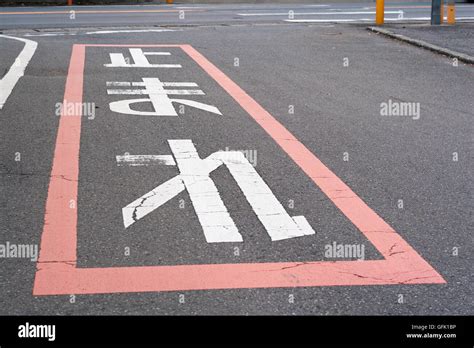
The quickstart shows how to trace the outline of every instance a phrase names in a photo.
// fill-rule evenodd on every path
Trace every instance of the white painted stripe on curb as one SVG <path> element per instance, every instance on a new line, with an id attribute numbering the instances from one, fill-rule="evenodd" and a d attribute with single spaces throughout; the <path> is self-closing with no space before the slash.
<path id="1" fill-rule="evenodd" d="M 9 39 L 17 40 L 26 43 L 23 49 L 17 57 L 14 63 L 9 70 L 5 75 L 0 81 L 0 110 L 2 109 L 7 99 L 13 90 L 16 84 L 23 75 L 24 77 L 24 72 L 27 66 L 35 52 L 37 47 L 37 42 L 31 40 L 8 36 L 6 35 L 0 35 L 2 37 Z"/>

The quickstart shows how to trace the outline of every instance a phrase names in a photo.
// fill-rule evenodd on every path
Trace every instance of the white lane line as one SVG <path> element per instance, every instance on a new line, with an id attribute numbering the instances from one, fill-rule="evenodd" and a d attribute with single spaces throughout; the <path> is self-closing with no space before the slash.
<path id="1" fill-rule="evenodd" d="M 375 18 L 369 18 L 347 19 L 326 19 L 294 19 L 292 20 L 288 19 L 283 21 L 297 23 L 326 23 L 349 22 L 375 22 Z M 430 17 L 406 17 L 402 18 L 385 18 L 384 21 L 423 21 L 430 20 Z M 456 18 L 456 20 L 461 19 L 474 19 L 474 17 L 468 17 L 464 18 Z"/>
<path id="2" fill-rule="evenodd" d="M 205 9 L 209 7 L 197 6 L 178 6 L 173 8 L 180 9 Z"/>
<path id="3" fill-rule="evenodd" d="M 75 33 L 43 33 L 41 34 L 25 34 L 22 36 L 29 37 L 43 37 L 58 36 L 71 35 L 75 35 Z"/>
<path id="4" fill-rule="evenodd" d="M 370 21 L 374 22 L 374 21 L 373 17 L 372 19 L 366 18 L 368 19 L 296 19 L 298 20 L 292 19 L 288 19 L 284 20 L 287 22 L 298 23 L 327 23 L 348 22 L 366 21 Z"/>
<path id="5" fill-rule="evenodd" d="M 26 43 L 23 49 L 17 57 L 14 63 L 9 70 L 5 75 L 0 81 L 0 110 L 2 109 L 13 89 L 18 81 L 24 74 L 24 72 L 27 66 L 35 52 L 37 47 L 37 42 L 31 40 L 8 36 L 6 35 L 0 35 L 2 37 L 9 39 L 17 40 Z"/>
<path id="6" fill-rule="evenodd" d="M 374 14 L 377 12 L 373 11 L 333 11 L 331 12 L 310 12 L 290 13 L 294 16 L 315 15 L 346 15 L 369 14 Z M 283 13 L 240 13 L 237 15 L 244 16 L 289 16 L 290 14 L 288 11 Z M 403 11 L 385 11 L 385 14 L 398 14 L 403 13 Z"/>
<path id="7" fill-rule="evenodd" d="M 138 29 L 136 30 L 108 30 L 96 31 L 88 32 L 84 33 L 87 35 L 98 34 L 106 34 L 125 33 L 137 33 L 156 32 L 173 32 L 178 30 L 166 29 Z"/>
<path id="8" fill-rule="evenodd" d="M 127 33 L 136 33 L 159 32 L 168 32 L 183 31 L 180 29 L 136 29 L 130 30 L 109 30 L 93 31 L 80 33 L 76 32 L 70 32 L 48 33 L 44 33 L 32 34 L 28 33 L 23 35 L 25 37 L 49 37 L 58 36 L 89 35 L 100 35 L 104 34 Z"/>
<path id="9" fill-rule="evenodd" d="M 172 155 L 120 155 L 116 156 L 117 166 L 138 166 L 159 165 L 165 165 L 172 166 L 176 165 L 176 164 Z"/>

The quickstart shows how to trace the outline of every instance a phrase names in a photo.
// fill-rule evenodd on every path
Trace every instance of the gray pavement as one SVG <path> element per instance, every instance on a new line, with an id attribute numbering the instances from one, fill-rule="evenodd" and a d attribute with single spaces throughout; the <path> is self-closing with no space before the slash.
<path id="1" fill-rule="evenodd" d="M 375 2 L 361 2 L 358 3 L 298 4 L 231 4 L 221 5 L 207 4 L 141 5 L 77 6 L 27 7 L 3 7 L 0 12 L 0 29 L 30 29 L 120 26 L 140 25 L 153 26 L 173 25 L 178 26 L 194 25 L 272 23 L 276 24 L 301 22 L 314 24 L 323 23 L 345 23 L 349 22 L 358 23 L 374 23 L 375 17 Z M 430 15 L 430 2 L 409 2 L 385 1 L 385 22 L 390 23 L 425 23 L 429 21 Z M 464 3 L 456 4 L 456 16 L 458 22 L 474 20 L 474 5 Z"/>
<path id="2" fill-rule="evenodd" d="M 474 57 L 474 23 L 464 23 L 463 25 L 451 26 L 446 25 L 440 26 L 431 26 L 427 24 L 419 25 L 407 25 L 403 26 L 391 25 L 385 27 L 394 33 L 404 35 L 414 39 L 421 40 L 445 48 L 472 56 Z"/>
<path id="3" fill-rule="evenodd" d="M 294 24 L 281 25 L 213 26 L 170 28 L 174 31 L 102 34 L 86 34 L 96 29 L 75 30 L 73 35 L 28 37 L 38 42 L 38 50 L 0 113 L 1 157 L 1 242 L 40 244 L 59 118 L 55 114 L 55 104 L 62 100 L 73 43 L 139 44 L 184 43 L 192 45 L 274 116 L 412 246 L 446 280 L 446 284 L 414 284 L 242 289 L 77 295 L 73 304 L 69 295 L 32 296 L 36 264 L 26 259 L 0 258 L 0 314 L 260 314 L 383 315 L 472 314 L 472 208 L 473 68 L 461 63 L 456 67 L 445 57 L 367 32 L 363 26 Z M 194 99 L 219 107 L 223 117 L 191 108 L 177 117 L 148 117 L 117 114 L 110 110 L 109 103 L 122 98 L 106 94 L 106 81 L 137 81 L 145 75 L 158 76 L 156 70 L 105 69 L 111 52 L 127 53 L 126 48 L 87 47 L 83 101 L 95 104 L 95 118 L 82 120 L 78 201 L 77 264 L 80 268 L 201 264 L 327 261 L 323 247 L 334 242 L 365 245 L 367 260 L 382 259 L 377 250 L 255 122 L 216 82 L 178 49 L 169 49 L 174 62 L 182 64 L 184 69 L 160 69 L 159 76 L 162 81 L 193 81 L 206 93 Z M 211 174 L 244 239 L 243 243 L 207 243 L 186 191 L 126 230 L 122 224 L 121 208 L 176 174 L 176 167 L 118 167 L 114 156 L 122 154 L 170 154 L 166 139 L 192 139 L 202 158 L 224 148 L 257 151 L 256 169 L 291 215 L 304 215 L 317 234 L 272 243 L 230 174 L 222 167 Z M 391 100 L 421 103 L 420 119 L 380 116 L 381 103 Z M 1 69 L 5 69 L 22 47 L 13 41 L 0 38 Z M 15 30 L 4 33 L 23 36 L 34 32 Z M 15 161 L 16 153 L 21 153 L 21 161 Z M 123 254 L 128 246 L 130 255 Z"/>

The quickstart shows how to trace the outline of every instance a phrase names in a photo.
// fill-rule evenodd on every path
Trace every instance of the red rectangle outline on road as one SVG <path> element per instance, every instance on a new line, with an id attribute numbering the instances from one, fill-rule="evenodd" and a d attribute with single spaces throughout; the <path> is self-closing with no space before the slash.
<path id="1" fill-rule="evenodd" d="M 444 279 L 392 228 L 280 123 L 259 104 L 227 76 L 190 45 L 116 45 L 74 44 L 65 89 L 64 102 L 82 103 L 85 56 L 86 47 L 179 47 L 222 87 L 273 139 L 377 249 L 385 259 L 379 260 L 355 261 L 336 261 L 212 264 L 94 268 L 77 268 L 77 196 L 78 192 L 81 115 L 61 115 L 56 143 L 46 206 L 43 232 L 33 291 L 33 295 L 88 294 L 249 288 L 376 285 L 389 284 L 416 284 L 445 283 Z"/>

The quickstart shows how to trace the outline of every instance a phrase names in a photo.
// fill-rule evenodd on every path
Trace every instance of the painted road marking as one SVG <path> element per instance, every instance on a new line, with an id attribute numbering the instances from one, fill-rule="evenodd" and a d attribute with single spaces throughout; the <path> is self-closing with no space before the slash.
<path id="1" fill-rule="evenodd" d="M 227 76 L 190 45 L 118 45 L 118 47 L 179 47 L 228 93 L 308 176 L 332 202 L 358 229 L 374 246 L 382 256 L 383 260 L 349 261 L 327 262 L 323 261 L 256 263 L 123 267 L 98 268 L 77 268 L 77 209 L 69 209 L 69 200 L 77 200 L 77 189 L 79 180 L 79 154 L 82 117 L 71 117 L 61 114 L 45 211 L 45 221 L 41 238 L 41 246 L 33 290 L 33 295 L 54 295 L 196 290 L 287 287 L 379 285 L 396 284 L 445 284 L 445 280 L 393 229 L 291 133 L 259 104 Z M 85 56 L 86 47 L 117 47 L 117 45 L 94 45 L 74 44 L 66 84 L 64 99 L 69 102 L 82 103 Z"/>
<path id="2" fill-rule="evenodd" d="M 166 87 L 198 87 L 197 83 L 191 82 L 162 82 L 163 86 Z M 122 87 L 137 86 L 144 86 L 146 85 L 142 82 L 123 82 L 113 81 L 111 82 L 106 82 L 107 87 L 108 86 L 118 86 Z"/>
<path id="3" fill-rule="evenodd" d="M 106 34 L 125 33 L 138 33 L 159 32 L 171 32 L 180 31 L 182 30 L 166 29 L 135 29 L 133 30 L 104 30 L 98 31 L 86 32 L 86 35 Z"/>
<path id="4" fill-rule="evenodd" d="M 141 68 L 182 68 L 181 64 L 153 64 L 149 63 L 147 56 L 169 56 L 172 54 L 169 52 L 145 52 L 140 48 L 130 48 L 129 51 L 134 63 L 130 63 L 127 61 L 122 53 L 110 53 L 111 63 L 105 64 L 103 66 L 109 67 L 113 67 L 128 68 L 132 67 Z"/>
<path id="5" fill-rule="evenodd" d="M 347 22 L 368 21 L 374 21 L 374 19 L 368 19 L 370 18 L 364 19 L 331 19 L 327 18 L 329 19 L 297 19 L 299 20 L 293 19 L 288 19 L 284 20 L 287 22 L 296 23 L 328 23 Z"/>
<path id="6" fill-rule="evenodd" d="M 45 37 L 56 36 L 73 35 L 77 35 L 74 33 L 51 33 L 33 34 L 28 34 L 30 33 L 22 35 L 25 37 Z"/>
<path id="7" fill-rule="evenodd" d="M 127 13 L 178 13 L 184 10 L 171 10 L 173 9 L 167 10 L 105 10 L 101 11 L 93 10 L 76 10 L 72 9 L 67 11 L 22 11 L 0 12 L 0 15 L 47 15 L 66 14 L 70 14 L 73 10 L 75 14 L 104 14 Z M 187 12 L 202 12 L 206 10 L 185 10 Z"/>
<path id="8" fill-rule="evenodd" d="M 205 95 L 204 91 L 197 89 L 164 89 L 169 86 L 183 87 L 181 86 L 197 87 L 197 84 L 190 82 L 163 82 L 156 78 L 142 78 L 142 82 L 131 82 L 132 86 L 143 87 L 145 89 L 108 89 L 107 92 L 110 95 L 148 95 L 150 98 L 130 99 L 122 100 L 109 103 L 110 110 L 117 113 L 132 115 L 147 116 L 178 116 L 173 103 L 183 104 L 192 107 L 218 115 L 222 115 L 218 108 L 212 105 L 206 104 L 192 100 L 179 98 L 169 98 L 168 95 Z M 138 103 L 151 103 L 153 107 L 154 111 L 139 111 L 131 109 L 131 105 Z M 106 83 L 109 86 L 128 86 L 129 82 L 114 81 Z"/>
<path id="9" fill-rule="evenodd" d="M 286 22 L 299 23 L 326 23 L 349 22 L 374 22 L 374 18 L 369 18 L 347 19 L 332 19 L 329 18 L 325 19 L 295 19 L 291 20 L 289 19 L 285 20 Z M 421 20 L 427 20 L 431 19 L 428 17 L 412 17 L 414 18 L 406 17 L 400 17 L 396 18 L 386 18 L 383 20 L 388 21 L 408 21 L 412 20 L 416 21 Z"/>
<path id="10" fill-rule="evenodd" d="M 207 243 L 226 242 L 241 242 L 242 238 L 233 220 L 227 210 L 212 179 L 209 176 L 208 168 L 213 164 L 218 166 L 220 163 L 211 159 L 211 162 L 217 162 L 210 165 L 206 162 L 200 159 L 194 146 L 191 140 L 169 140 L 168 142 L 178 166 L 180 173 L 177 177 L 181 180 L 179 187 L 186 188 L 204 232 Z M 125 219 L 126 208 L 124 208 L 124 223 Z"/>
<path id="11" fill-rule="evenodd" d="M 312 15 L 343 15 L 366 14 L 374 14 L 377 12 L 373 11 L 336 11 L 332 12 L 308 12 L 292 13 L 293 16 Z M 240 13 L 237 15 L 244 16 L 288 16 L 291 14 L 288 12 L 284 12 L 282 13 Z M 385 14 L 398 14 L 404 11 L 385 11 Z"/>
<path id="12" fill-rule="evenodd" d="M 361 18 L 359 19 L 295 19 L 291 20 L 289 19 L 285 20 L 286 22 L 299 23 L 326 23 L 349 22 L 374 22 L 374 18 Z M 431 17 L 406 17 L 404 18 L 385 18 L 384 21 L 429 21 Z M 457 17 L 456 20 L 473 20 L 474 17 Z"/>
<path id="13" fill-rule="evenodd" d="M 116 155 L 117 166 L 140 166 L 159 165 L 163 165 L 172 166 L 176 165 L 173 156 L 169 155 Z"/>
<path id="14" fill-rule="evenodd" d="M 8 36 L 6 35 L 0 35 L 2 38 L 17 40 L 25 43 L 25 46 L 15 60 L 15 61 L 8 71 L 3 77 L 0 81 L 0 110 L 2 109 L 12 91 L 16 84 L 19 80 L 24 74 L 26 68 L 34 54 L 36 50 L 37 46 L 37 42 L 31 40 Z"/>
<path id="15" fill-rule="evenodd" d="M 431 6 L 386 6 L 383 8 L 401 9 L 399 8 L 410 9 L 431 9 Z M 362 8 L 365 10 L 369 10 L 374 9 L 376 8 L 372 6 L 370 7 L 366 7 Z"/>
<path id="16" fill-rule="evenodd" d="M 136 30 L 108 30 L 94 31 L 82 33 L 76 32 L 67 32 L 47 33 L 33 34 L 29 33 L 22 35 L 25 37 L 40 37 L 45 36 L 43 37 L 54 36 L 62 36 L 66 35 L 70 36 L 79 35 L 101 35 L 105 34 L 126 33 L 136 33 L 159 32 L 168 32 L 183 31 L 180 29 L 138 29 Z"/>
<path id="17" fill-rule="evenodd" d="M 260 221 L 273 241 L 286 239 L 315 234 L 312 228 L 303 216 L 291 218 L 268 186 L 243 154 L 238 151 L 218 151 L 204 159 L 200 158 L 191 140 L 168 140 L 171 149 L 175 158 L 180 174 L 155 188 L 122 209 L 124 225 L 127 228 L 159 207 L 186 189 L 202 227 L 207 243 L 230 242 L 242 242 L 242 237 L 221 198 L 217 188 L 209 175 L 221 165 L 225 165 L 238 185 Z"/>

